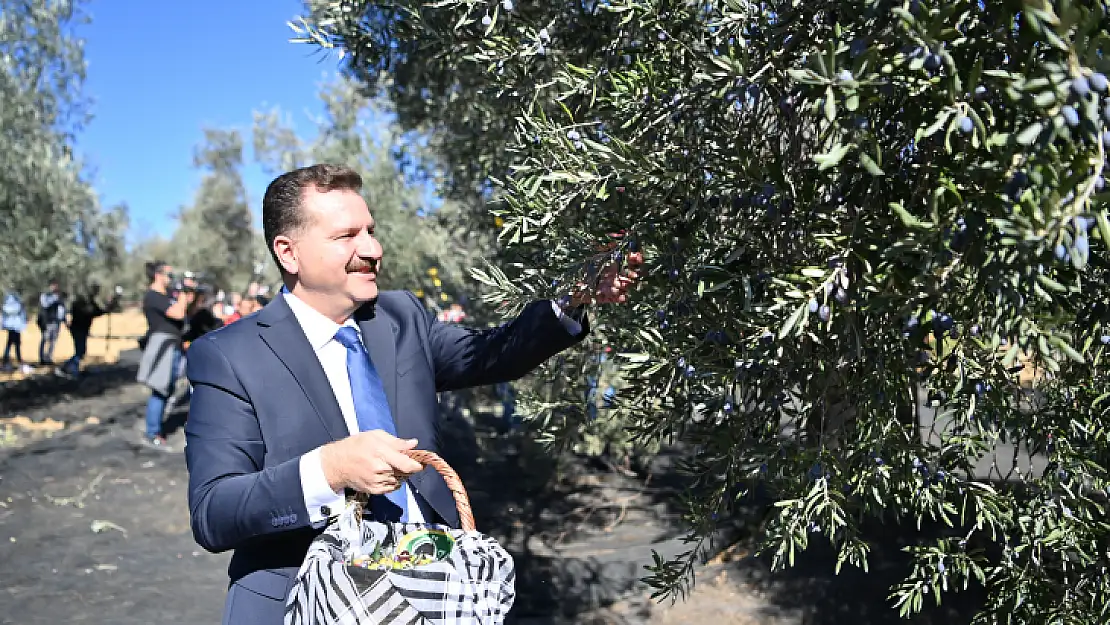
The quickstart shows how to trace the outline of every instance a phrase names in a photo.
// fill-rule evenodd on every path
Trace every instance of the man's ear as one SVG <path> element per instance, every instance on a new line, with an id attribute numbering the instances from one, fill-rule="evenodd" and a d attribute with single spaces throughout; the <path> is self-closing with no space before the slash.
<path id="1" fill-rule="evenodd" d="M 294 275 L 299 274 L 299 264 L 295 244 L 292 239 L 284 235 L 279 235 L 275 237 L 273 244 L 273 249 L 278 260 L 284 269 L 286 273 Z"/>

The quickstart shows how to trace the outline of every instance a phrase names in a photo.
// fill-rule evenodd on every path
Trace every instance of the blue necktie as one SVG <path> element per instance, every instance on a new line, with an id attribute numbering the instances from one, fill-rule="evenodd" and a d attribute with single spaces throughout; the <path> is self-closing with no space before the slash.
<path id="1" fill-rule="evenodd" d="M 346 361 L 356 418 L 360 431 L 382 430 L 396 437 L 396 429 L 393 421 L 382 381 L 361 341 L 357 330 L 350 326 L 342 326 L 334 338 L 347 349 Z M 407 521 L 407 484 L 402 482 L 401 488 L 384 496 L 371 497 L 371 510 L 375 518 L 382 521 Z"/>

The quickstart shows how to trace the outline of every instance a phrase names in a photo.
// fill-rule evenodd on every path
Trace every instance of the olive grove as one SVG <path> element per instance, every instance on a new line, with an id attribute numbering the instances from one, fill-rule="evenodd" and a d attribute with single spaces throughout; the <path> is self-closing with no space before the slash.
<path id="1" fill-rule="evenodd" d="M 445 167 L 442 192 L 471 208 L 470 228 L 497 235 L 499 264 L 476 271 L 491 301 L 518 304 L 535 297 L 560 297 L 633 250 L 644 252 L 646 274 L 629 306 L 597 310 L 598 344 L 614 346 L 626 381 L 605 416 L 648 448 L 666 442 L 684 449 L 693 486 L 684 505 L 694 547 L 758 491 L 774 498 L 758 535 L 761 548 L 781 568 L 816 539 L 832 542 L 839 566 L 868 566 L 867 521 L 945 524 L 941 538 L 908 546 L 914 565 L 891 588 L 891 604 L 908 616 L 971 584 L 987 591 L 979 623 L 1101 623 L 1110 618 L 1107 515 L 1110 390 L 1110 236 L 1104 176 L 1110 143 L 1109 18 L 1103 1 L 785 0 L 591 0 L 583 2 L 314 0 L 298 29 L 298 39 L 344 54 L 348 73 L 370 92 L 388 94 L 405 129 L 435 129 L 433 148 Z M 528 405 L 532 418 L 550 442 L 572 442 L 591 426 L 578 379 L 593 360 L 580 354 L 554 362 L 539 377 L 553 383 Z M 697 557 L 695 547 L 686 558 L 654 565 L 646 580 L 662 592 L 681 590 Z M 996 450 L 1005 442 L 1036 456 L 1025 468 Z"/>

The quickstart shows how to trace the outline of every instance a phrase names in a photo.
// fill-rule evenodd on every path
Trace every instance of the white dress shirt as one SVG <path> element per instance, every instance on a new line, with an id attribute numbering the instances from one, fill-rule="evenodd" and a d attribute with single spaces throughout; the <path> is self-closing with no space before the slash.
<path id="1" fill-rule="evenodd" d="M 349 432 L 356 433 L 360 431 L 357 420 L 346 362 L 347 349 L 334 338 L 341 326 L 316 310 L 283 288 L 281 293 L 304 332 L 325 373 L 341 411 Z M 328 515 L 337 515 L 344 509 L 345 493 L 333 491 L 325 477 L 320 457 L 320 449 L 316 448 L 302 456 L 299 462 L 299 469 L 304 499 L 310 522 L 317 527 L 326 523 Z M 415 499 L 415 489 L 410 482 L 407 489 L 408 503 L 408 522 L 417 523 L 425 522 Z M 552 302 L 553 309 L 563 325 L 573 336 L 581 333 L 581 325 Z M 342 325 L 353 327 L 361 338 L 361 331 L 351 318 Z"/>

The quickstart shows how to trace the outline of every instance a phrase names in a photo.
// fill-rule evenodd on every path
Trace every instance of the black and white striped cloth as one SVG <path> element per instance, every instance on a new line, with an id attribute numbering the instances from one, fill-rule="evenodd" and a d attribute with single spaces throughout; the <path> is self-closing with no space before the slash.
<path id="1" fill-rule="evenodd" d="M 466 532 L 436 525 L 391 523 L 385 524 L 361 519 L 358 506 L 349 503 L 347 509 L 313 542 L 287 599 L 284 625 L 499 625 L 503 623 L 515 599 L 515 571 L 512 557 L 493 539 L 477 532 Z M 456 541 L 449 558 L 408 570 L 373 570 L 346 565 L 350 558 L 376 543 L 387 549 L 397 544 L 404 535 L 420 529 L 438 529 L 448 532 Z"/>

